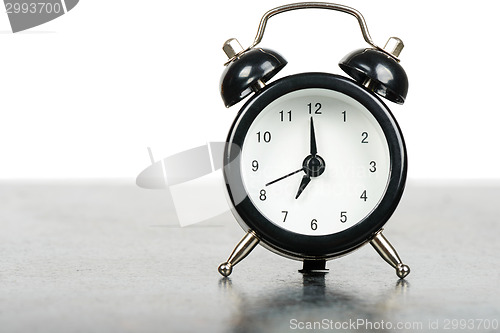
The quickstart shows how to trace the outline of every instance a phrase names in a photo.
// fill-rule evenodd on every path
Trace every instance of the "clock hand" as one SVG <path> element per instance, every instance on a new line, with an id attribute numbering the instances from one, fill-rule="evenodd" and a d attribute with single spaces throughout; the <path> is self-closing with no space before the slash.
<path id="1" fill-rule="evenodd" d="M 306 157 L 303 163 L 303 169 L 306 174 L 303 177 L 299 186 L 295 199 L 299 197 L 311 180 L 311 177 L 317 177 L 321 175 L 324 171 L 326 166 L 324 161 L 322 157 L 317 154 L 317 149 L 315 132 L 313 120 L 313 116 L 310 119 L 310 155 Z"/>
<path id="2" fill-rule="evenodd" d="M 302 171 L 304 171 L 304 167 L 302 167 L 302 168 L 288 174 L 272 181 L 264 185 L 267 186 L 268 186 L 277 182 L 286 178 Z"/>
<path id="3" fill-rule="evenodd" d="M 295 199 L 297 199 L 309 183 L 311 180 L 311 178 L 308 174 L 304 175 L 300 184 L 299 187 L 298 191 L 296 195 Z"/>
<path id="4" fill-rule="evenodd" d="M 313 121 L 313 117 L 311 117 L 310 120 L 310 153 L 313 157 L 314 156 L 317 154 L 317 150 L 315 133 Z"/>
<path id="5" fill-rule="evenodd" d="M 304 162 L 303 167 L 286 175 L 276 179 L 264 185 L 268 186 L 284 179 L 302 171 L 304 171 L 307 173 L 303 177 L 301 182 L 297 193 L 295 199 L 297 199 L 309 183 L 311 181 L 311 177 L 308 173 L 307 167 L 309 162 L 309 157 L 315 157 L 317 153 L 317 149 L 316 142 L 314 126 L 313 122 L 313 118 L 311 116 L 310 125 L 310 155 Z M 312 176 L 317 176 L 315 171 Z"/>

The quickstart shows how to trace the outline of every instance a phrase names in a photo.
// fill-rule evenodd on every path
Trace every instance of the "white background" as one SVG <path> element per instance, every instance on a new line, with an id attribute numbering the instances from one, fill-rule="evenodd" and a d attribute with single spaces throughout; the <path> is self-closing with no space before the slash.
<path id="1" fill-rule="evenodd" d="M 73 10 L 58 19 L 25 32 L 12 34 L 6 14 L 0 12 L 0 178 L 85 178 L 134 177 L 150 163 L 146 147 L 151 146 L 156 160 L 213 141 L 223 141 L 241 104 L 226 110 L 220 98 L 218 84 L 226 58 L 220 47 L 227 38 L 237 37 L 245 48 L 253 41 L 262 13 L 287 1 L 134 1 L 114 0 L 98 1 L 82 0 Z M 410 86 L 407 101 L 403 106 L 387 103 L 399 121 L 407 142 L 410 179 L 500 178 L 498 143 L 500 65 L 498 59 L 499 5 L 494 1 L 346 1 L 341 3 L 354 7 L 364 15 L 373 40 L 382 47 L 389 36 L 398 36 L 406 43 L 400 61 L 409 76 Z M 289 62 L 279 77 L 305 71 L 322 71 L 342 74 L 336 63 L 353 49 L 366 47 L 355 19 L 349 15 L 322 10 L 302 10 L 271 17 L 261 46 L 279 51 Z"/>

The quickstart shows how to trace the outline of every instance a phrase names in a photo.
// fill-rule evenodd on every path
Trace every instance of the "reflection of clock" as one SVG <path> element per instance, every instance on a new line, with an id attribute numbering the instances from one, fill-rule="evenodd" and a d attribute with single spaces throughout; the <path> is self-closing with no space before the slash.
<path id="1" fill-rule="evenodd" d="M 224 172 L 235 217 L 247 233 L 227 261 L 219 267 L 219 272 L 227 277 L 235 266 L 260 240 L 262 245 L 282 255 L 304 261 L 304 272 L 325 270 L 325 260 L 340 256 L 370 242 L 396 270 L 399 277 L 405 277 L 409 272 L 408 266 L 402 264 L 393 248 L 381 233 L 382 228 L 394 211 L 402 195 L 406 177 L 406 153 L 403 138 L 396 122 L 388 108 L 373 92 L 397 103 L 404 103 L 408 85 L 406 74 L 395 59 L 403 46 L 399 39 L 390 39 L 396 46 L 392 53 L 378 48 L 355 51 L 342 60 L 340 66 L 357 81 L 340 76 L 324 73 L 306 73 L 288 76 L 266 86 L 265 82 L 286 65 L 286 61 L 274 51 L 252 48 L 240 51 L 234 39 L 225 43 L 225 51 L 231 58 L 222 79 L 222 96 L 227 106 L 231 106 L 253 92 L 257 92 L 241 109 L 229 133 Z M 365 36 L 369 36 L 360 14 L 349 7 L 320 3 L 305 3 L 279 7 L 267 13 L 261 22 L 264 26 L 267 18 L 280 12 L 293 9 L 316 7 L 345 11 L 357 17 Z"/>

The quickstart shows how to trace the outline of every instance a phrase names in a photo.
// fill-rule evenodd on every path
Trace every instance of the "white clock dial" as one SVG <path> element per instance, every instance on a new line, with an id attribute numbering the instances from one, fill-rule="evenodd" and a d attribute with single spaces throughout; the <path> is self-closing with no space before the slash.
<path id="1" fill-rule="evenodd" d="M 241 176 L 246 192 L 253 204 L 269 221 L 286 230 L 305 235 L 325 235 L 337 233 L 347 229 L 361 221 L 376 207 L 384 195 L 389 179 L 391 165 L 388 145 L 382 129 L 370 111 L 353 98 L 332 90 L 320 88 L 308 88 L 285 94 L 267 105 L 257 116 L 250 126 L 243 143 L 241 155 Z M 311 151 L 313 136 L 317 151 Z"/>

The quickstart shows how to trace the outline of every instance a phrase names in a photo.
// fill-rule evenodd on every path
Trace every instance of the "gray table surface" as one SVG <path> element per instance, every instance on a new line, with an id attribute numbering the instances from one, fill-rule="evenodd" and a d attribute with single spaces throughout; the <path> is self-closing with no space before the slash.
<path id="1" fill-rule="evenodd" d="M 385 332 L 466 331 L 497 331 L 500 319 L 499 216 L 500 182 L 410 182 L 398 210 L 386 226 L 385 235 L 397 249 L 403 260 L 411 266 L 412 272 L 405 280 L 399 280 L 391 267 L 386 264 L 369 245 L 344 257 L 328 262 L 329 273 L 324 278 L 299 275 L 300 263 L 274 254 L 259 246 L 237 266 L 229 279 L 222 279 L 216 269 L 220 262 L 224 261 L 244 233 L 229 212 L 191 227 L 179 228 L 168 191 L 141 190 L 132 182 L 65 181 L 9 182 L 0 182 L 0 332 L 286 332 L 309 331 L 315 327 L 320 331 Z"/>

